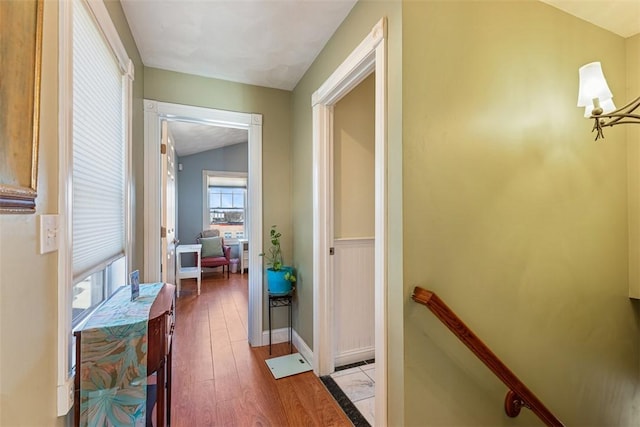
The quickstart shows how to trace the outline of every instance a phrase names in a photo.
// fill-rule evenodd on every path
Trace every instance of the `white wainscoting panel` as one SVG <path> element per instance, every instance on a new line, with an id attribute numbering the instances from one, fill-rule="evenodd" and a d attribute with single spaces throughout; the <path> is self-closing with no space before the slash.
<path id="1" fill-rule="evenodd" d="M 334 243 L 335 252 L 334 257 L 334 277 L 335 351 L 335 366 L 339 366 L 373 358 L 375 357 L 374 338 L 375 331 L 374 294 L 374 238 L 336 239 Z"/>

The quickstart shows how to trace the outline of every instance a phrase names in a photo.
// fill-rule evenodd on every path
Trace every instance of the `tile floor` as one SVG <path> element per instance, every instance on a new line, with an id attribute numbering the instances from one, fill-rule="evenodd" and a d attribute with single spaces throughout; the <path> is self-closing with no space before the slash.
<path id="1" fill-rule="evenodd" d="M 330 375 L 330 376 L 355 406 L 370 425 L 374 425 L 374 405 L 375 363 L 368 363 L 360 366 L 339 370 Z"/>

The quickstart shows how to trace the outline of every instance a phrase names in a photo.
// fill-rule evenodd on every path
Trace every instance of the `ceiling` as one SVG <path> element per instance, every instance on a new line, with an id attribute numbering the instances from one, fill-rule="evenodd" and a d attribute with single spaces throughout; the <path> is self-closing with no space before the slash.
<path id="1" fill-rule="evenodd" d="M 356 0 L 121 0 L 123 9 L 145 66 L 279 89 L 292 90 L 355 4 Z"/>
<path id="2" fill-rule="evenodd" d="M 546 3 L 584 20 L 621 36 L 627 38 L 640 33 L 640 0 L 540 0 Z"/>
<path id="3" fill-rule="evenodd" d="M 248 140 L 248 134 L 247 130 L 221 127 L 210 125 L 181 121 L 169 121 L 168 125 L 174 140 L 174 147 L 179 158 L 180 157 L 187 156 L 205 151 L 219 148 L 240 143 L 246 143 Z"/>
<path id="4" fill-rule="evenodd" d="M 279 89 L 292 90 L 337 28 L 355 4 L 357 0 L 120 0 L 145 66 Z M 624 37 L 640 34 L 640 0 L 540 0 L 564 11 Z"/>
<path id="5" fill-rule="evenodd" d="M 357 0 L 121 0 L 126 17 L 145 66 L 267 87 L 289 90 L 294 88 L 334 32 L 351 10 Z M 546 3 L 626 38 L 640 32 L 640 0 L 540 0 Z M 247 141 L 247 131 L 183 122 L 171 122 L 171 127 L 179 157 L 211 149 Z"/>

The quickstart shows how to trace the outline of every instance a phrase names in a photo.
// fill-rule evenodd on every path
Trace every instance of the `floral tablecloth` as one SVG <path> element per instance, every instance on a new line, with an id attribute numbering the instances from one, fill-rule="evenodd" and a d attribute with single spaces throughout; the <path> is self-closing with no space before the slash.
<path id="1" fill-rule="evenodd" d="M 140 294 L 136 300 L 130 301 L 131 293 L 128 287 L 123 287 L 93 313 L 87 323 L 82 327 L 80 379 L 80 426 L 145 426 L 146 412 L 148 321 L 150 309 L 164 283 L 140 284 Z"/>

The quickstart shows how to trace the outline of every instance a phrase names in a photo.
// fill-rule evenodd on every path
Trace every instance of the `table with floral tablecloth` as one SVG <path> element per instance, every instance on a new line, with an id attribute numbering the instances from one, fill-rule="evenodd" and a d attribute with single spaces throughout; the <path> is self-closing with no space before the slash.
<path id="1" fill-rule="evenodd" d="M 96 310 L 81 328 L 80 353 L 80 366 L 77 372 L 80 376 L 80 415 L 79 426 L 144 426 L 146 419 L 146 401 L 147 379 L 148 323 L 150 310 L 164 283 L 141 284 L 139 297 L 132 301 L 129 287 L 122 287 Z"/>

